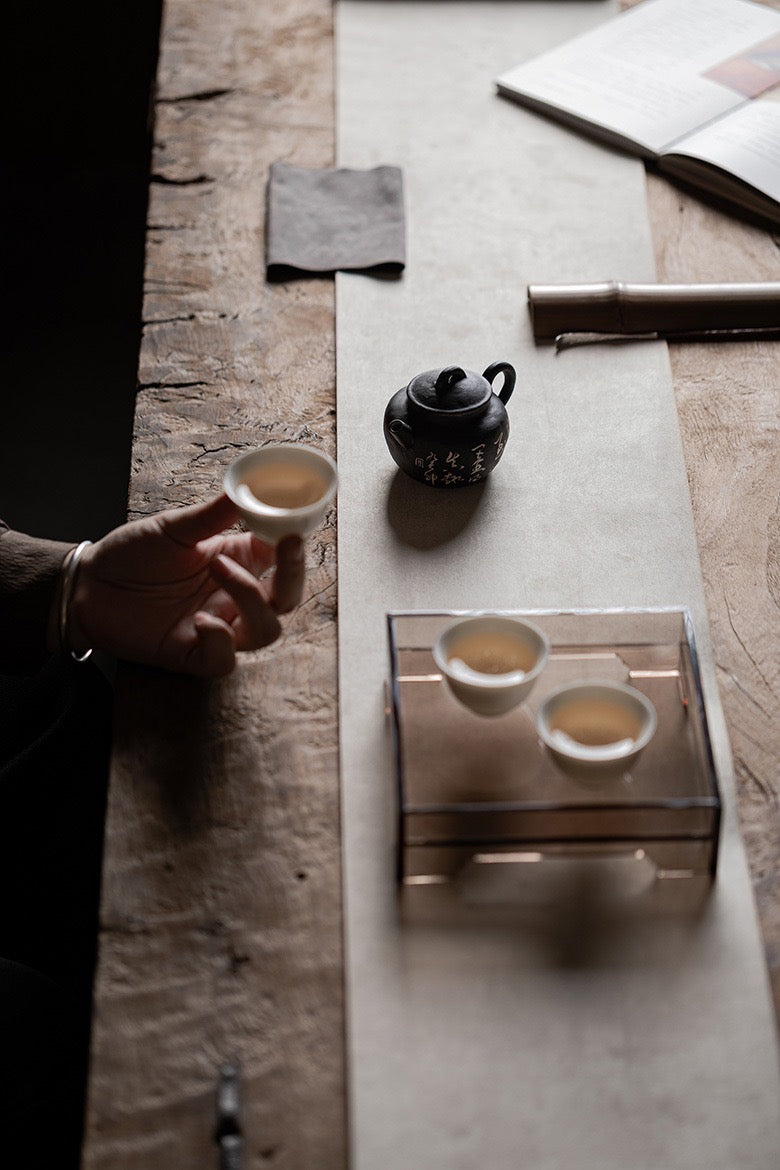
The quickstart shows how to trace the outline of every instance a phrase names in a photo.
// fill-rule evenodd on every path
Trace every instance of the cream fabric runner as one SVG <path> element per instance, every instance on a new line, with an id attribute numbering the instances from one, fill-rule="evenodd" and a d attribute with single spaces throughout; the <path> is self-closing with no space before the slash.
<path id="1" fill-rule="evenodd" d="M 408 231 L 407 270 L 400 282 L 337 275 L 340 684 L 350 1119 L 353 1170 L 564 1170 L 770 1170 L 780 1134 L 775 1034 L 764 961 L 734 804 L 729 754 L 711 663 L 694 533 L 666 350 L 661 343 L 584 348 L 558 355 L 533 346 L 525 303 L 528 282 L 654 279 L 642 166 L 497 97 L 492 81 L 499 72 L 612 14 L 611 3 L 468 3 L 342 0 L 338 5 L 338 165 L 366 167 L 389 163 L 404 167 Z M 388 667 L 385 615 L 389 610 L 572 608 L 683 605 L 692 608 L 703 653 L 704 682 L 726 808 L 718 880 L 701 917 L 626 923 L 586 961 L 569 966 L 552 953 L 543 932 L 413 926 L 398 919 L 394 872 L 393 768 L 383 689 Z M 419 489 L 397 471 L 382 439 L 382 413 L 390 396 L 422 370 L 456 363 L 477 371 L 499 358 L 516 364 L 519 384 L 508 406 L 512 430 L 505 455 L 478 500 Z"/>

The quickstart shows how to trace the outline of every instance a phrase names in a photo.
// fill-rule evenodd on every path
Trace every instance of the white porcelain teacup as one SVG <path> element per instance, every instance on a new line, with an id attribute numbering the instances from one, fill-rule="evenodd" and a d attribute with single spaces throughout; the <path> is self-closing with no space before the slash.
<path id="1" fill-rule="evenodd" d="M 224 491 L 239 508 L 244 523 L 248 529 L 270 543 L 277 543 L 284 537 L 294 533 L 303 537 L 315 530 L 322 523 L 337 489 L 337 470 L 335 462 L 326 454 L 314 448 L 299 444 L 273 444 L 240 455 L 228 468 L 224 478 Z"/>
<path id="2" fill-rule="evenodd" d="M 506 713 L 525 699 L 548 660 L 550 645 L 546 635 L 528 620 L 508 616 L 484 614 L 468 617 L 455 621 L 445 628 L 436 640 L 433 647 L 434 660 L 451 692 L 462 703 L 481 716 L 496 716 Z"/>
<path id="3" fill-rule="evenodd" d="M 537 711 L 536 724 L 539 736 L 557 764 L 564 772 L 581 780 L 602 780 L 626 773 L 653 737 L 657 724 L 656 712 L 650 700 L 638 690 L 626 684 L 614 681 L 603 680 L 571 683 L 557 689 L 546 697 Z"/>

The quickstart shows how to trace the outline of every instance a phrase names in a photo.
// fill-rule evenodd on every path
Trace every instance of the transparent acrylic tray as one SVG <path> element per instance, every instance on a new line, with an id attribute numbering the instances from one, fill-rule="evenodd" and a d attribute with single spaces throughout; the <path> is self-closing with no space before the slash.
<path id="1" fill-rule="evenodd" d="M 393 613 L 388 615 L 391 669 L 391 710 L 394 732 L 398 793 L 398 879 L 406 885 L 450 880 L 473 862 L 520 862 L 543 857 L 639 857 L 650 860 L 655 876 L 715 875 L 720 817 L 720 800 L 712 756 L 691 620 L 686 609 L 549 613 L 520 611 L 548 635 L 552 647 L 549 661 L 526 701 L 506 715 L 487 719 L 472 713 L 452 696 L 435 665 L 431 648 L 439 632 L 463 613 Z M 551 690 L 569 681 L 606 678 L 628 683 L 650 697 L 659 718 L 655 736 L 628 773 L 598 783 L 578 781 L 560 771 L 537 737 L 534 721 L 537 706 Z"/>

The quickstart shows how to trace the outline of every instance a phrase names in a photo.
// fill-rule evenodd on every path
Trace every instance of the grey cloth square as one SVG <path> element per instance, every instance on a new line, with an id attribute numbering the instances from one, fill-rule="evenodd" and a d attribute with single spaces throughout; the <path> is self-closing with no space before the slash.
<path id="1" fill-rule="evenodd" d="M 266 273 L 268 279 L 278 281 L 302 276 L 330 274 L 337 270 L 370 272 L 379 275 L 400 275 L 405 265 L 405 230 L 402 173 L 399 167 L 381 166 L 368 170 L 340 168 L 300 168 L 278 161 L 271 166 L 267 190 Z"/>

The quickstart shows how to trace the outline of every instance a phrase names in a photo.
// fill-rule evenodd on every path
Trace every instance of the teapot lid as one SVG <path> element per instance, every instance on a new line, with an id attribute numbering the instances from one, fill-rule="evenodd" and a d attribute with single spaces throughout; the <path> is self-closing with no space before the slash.
<path id="1" fill-rule="evenodd" d="M 467 418 L 478 414 L 485 410 L 493 394 L 492 386 L 485 377 L 457 366 L 450 366 L 442 369 L 430 370 L 415 376 L 407 387 L 407 397 L 413 405 L 425 411 L 439 414 L 446 413 L 449 418 Z"/>

